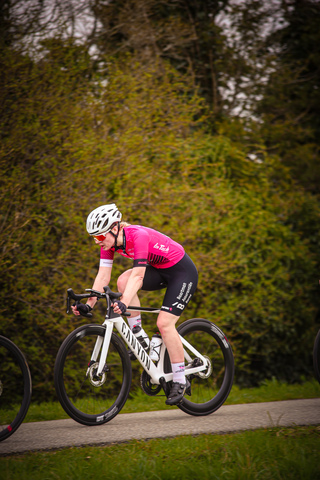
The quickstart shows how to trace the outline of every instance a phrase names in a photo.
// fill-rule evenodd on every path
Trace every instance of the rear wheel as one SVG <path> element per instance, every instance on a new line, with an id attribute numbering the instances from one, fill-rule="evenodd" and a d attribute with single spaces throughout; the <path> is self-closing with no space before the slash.
<path id="1" fill-rule="evenodd" d="M 320 382 L 320 329 L 319 331 L 314 342 L 313 357 L 313 361 L 314 371 L 316 379 Z"/>
<path id="2" fill-rule="evenodd" d="M 0 430 L 0 441 L 6 439 L 16 431 L 23 421 L 27 413 L 30 404 L 32 391 L 32 385 L 31 376 L 27 362 L 23 354 L 15 344 L 7 338 L 0 336 Z"/>
<path id="3" fill-rule="evenodd" d="M 201 360 L 185 347 L 186 357 L 186 369 L 185 373 L 191 384 L 191 396 L 185 395 L 182 402 L 178 407 L 186 413 L 197 416 L 201 416 L 211 414 L 223 405 L 227 398 L 232 387 L 234 375 L 234 360 L 231 347 L 226 337 L 222 331 L 210 321 L 203 319 L 191 319 L 181 324 L 178 328 L 179 334 L 183 337 L 206 358 L 207 365 L 207 369 L 197 374 L 188 375 L 188 368 L 202 364 Z M 171 366 L 168 353 L 166 351 L 165 366 L 165 372 L 171 371 Z"/>
<path id="4" fill-rule="evenodd" d="M 130 390 L 132 375 L 131 363 L 126 349 L 122 341 L 116 334 L 112 333 L 109 349 L 103 374 L 98 377 L 97 372 L 101 346 L 94 360 L 90 360 L 98 338 L 102 341 L 105 335 L 106 327 L 94 325 L 83 325 L 70 334 L 61 345 L 56 359 L 54 375 L 56 391 L 60 402 L 67 414 L 76 421 L 82 424 L 92 426 L 104 424 L 116 416 L 125 404 Z"/>

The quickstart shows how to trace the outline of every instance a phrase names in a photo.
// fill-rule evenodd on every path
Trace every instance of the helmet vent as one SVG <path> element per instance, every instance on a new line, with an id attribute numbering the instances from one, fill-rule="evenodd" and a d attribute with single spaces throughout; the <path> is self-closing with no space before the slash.
<path id="1" fill-rule="evenodd" d="M 108 205 L 103 205 L 97 208 L 92 212 L 89 215 L 87 219 L 87 230 L 90 235 L 100 234 L 110 230 L 116 221 L 121 221 L 122 216 L 120 212 L 115 204 L 110 204 Z"/>

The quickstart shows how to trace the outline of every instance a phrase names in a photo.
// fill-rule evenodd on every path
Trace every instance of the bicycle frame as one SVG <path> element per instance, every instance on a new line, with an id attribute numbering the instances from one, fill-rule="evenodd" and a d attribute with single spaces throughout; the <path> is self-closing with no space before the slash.
<path id="1" fill-rule="evenodd" d="M 101 353 L 97 373 L 98 376 L 103 374 L 103 370 L 106 363 L 113 327 L 117 330 L 126 344 L 135 355 L 138 360 L 151 379 L 151 383 L 156 384 L 161 384 L 160 380 L 172 381 L 173 373 L 164 373 L 165 344 L 163 343 L 160 353 L 160 358 L 157 365 L 153 362 L 145 350 L 132 332 L 123 318 L 120 315 L 113 318 L 106 318 L 102 325 L 106 327 L 106 332 L 104 338 L 98 337 L 92 354 L 90 364 L 97 361 L 100 349 Z M 181 336 L 179 335 L 183 345 L 193 353 L 202 361 L 202 365 L 194 367 L 192 366 L 186 366 L 187 375 L 196 374 L 208 368 L 208 360 L 188 342 Z M 186 349 L 184 349 L 184 355 L 188 365 L 192 361 Z M 140 307 L 139 311 L 151 311 L 157 314 L 158 310 L 148 309 L 146 310 Z M 90 372 L 88 368 L 87 374 Z"/>

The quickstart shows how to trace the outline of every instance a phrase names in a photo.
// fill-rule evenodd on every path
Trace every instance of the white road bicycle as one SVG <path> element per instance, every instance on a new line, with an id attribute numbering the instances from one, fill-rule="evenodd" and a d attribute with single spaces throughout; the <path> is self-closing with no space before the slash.
<path id="1" fill-rule="evenodd" d="M 75 294 L 72 289 L 68 289 L 68 312 L 72 298 L 77 303 L 90 297 L 104 298 L 107 303 L 106 317 L 102 325 L 90 324 L 81 326 L 68 335 L 61 345 L 56 358 L 54 373 L 55 388 L 61 405 L 69 416 L 79 423 L 90 426 L 101 425 L 113 419 L 122 409 L 128 397 L 132 379 L 132 368 L 126 345 L 133 352 L 143 368 L 140 381 L 142 389 L 147 395 L 154 396 L 163 391 L 166 397 L 170 391 L 172 380 L 171 364 L 166 347 L 162 343 L 159 362 L 152 361 L 147 352 L 138 341 L 122 317 L 114 313 L 111 304 L 122 295 L 113 292 L 106 286 L 103 293 L 88 289 L 85 294 Z M 234 360 L 232 350 L 226 336 L 218 327 L 208 320 L 197 318 L 183 322 L 177 329 L 184 347 L 186 375 L 191 385 L 190 396 L 186 395 L 178 406 L 183 411 L 191 415 L 200 416 L 211 414 L 221 407 L 228 397 L 233 383 L 234 371 Z M 159 309 L 139 307 L 139 311 L 159 313 Z M 128 307 L 128 311 L 135 311 L 137 307 Z"/>

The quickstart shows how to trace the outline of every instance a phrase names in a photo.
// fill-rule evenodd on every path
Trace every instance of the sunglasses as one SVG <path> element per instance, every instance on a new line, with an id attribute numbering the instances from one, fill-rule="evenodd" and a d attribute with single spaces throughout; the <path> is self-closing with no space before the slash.
<path id="1" fill-rule="evenodd" d="M 96 235 L 92 236 L 97 240 L 100 241 L 104 241 L 106 237 L 106 234 L 109 232 L 106 232 L 105 235 Z"/>

